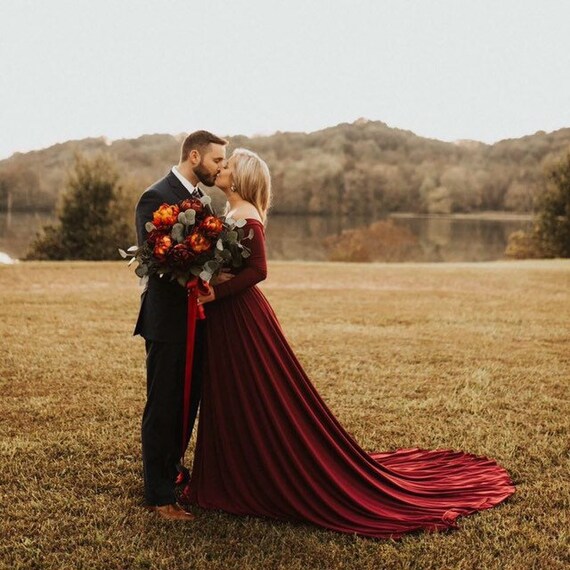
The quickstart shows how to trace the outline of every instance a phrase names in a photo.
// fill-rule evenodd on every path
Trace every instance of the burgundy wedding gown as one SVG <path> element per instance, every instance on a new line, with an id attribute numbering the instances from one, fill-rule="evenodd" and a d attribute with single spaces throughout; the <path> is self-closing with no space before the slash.
<path id="1" fill-rule="evenodd" d="M 183 499 L 204 508 L 221 510 L 239 515 L 265 516 L 283 520 L 309 522 L 332 530 L 372 537 L 393 538 L 418 529 L 439 530 L 454 527 L 457 517 L 495 506 L 514 493 L 514 487 L 507 472 L 493 460 L 450 450 L 429 451 L 414 449 L 368 454 L 353 439 L 338 422 L 312 385 L 287 342 L 273 310 L 255 284 L 266 277 L 266 266 L 263 224 L 248 218 L 246 228 L 253 228 L 252 253 L 245 266 L 233 279 L 215 287 L 216 300 L 206 305 L 207 352 L 195 458 L 190 482 L 183 493 Z"/>

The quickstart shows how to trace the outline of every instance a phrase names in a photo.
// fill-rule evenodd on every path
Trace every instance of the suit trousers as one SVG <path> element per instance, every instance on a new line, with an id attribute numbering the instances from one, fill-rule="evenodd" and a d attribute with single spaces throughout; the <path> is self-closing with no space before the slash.
<path id="1" fill-rule="evenodd" d="M 148 505 L 163 505 L 175 503 L 175 482 L 178 472 L 177 465 L 181 457 L 183 430 L 183 400 L 186 353 L 186 344 L 157 341 L 146 339 L 147 399 L 143 415 L 141 432 L 145 498 Z M 196 418 L 201 395 L 203 352 L 203 323 L 198 321 L 196 329 L 188 437 L 191 435 Z"/>

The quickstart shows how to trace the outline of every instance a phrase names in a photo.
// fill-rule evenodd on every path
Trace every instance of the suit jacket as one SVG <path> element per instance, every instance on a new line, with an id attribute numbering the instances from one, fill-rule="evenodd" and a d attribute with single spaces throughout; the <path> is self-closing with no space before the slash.
<path id="1" fill-rule="evenodd" d="M 175 280 L 171 282 L 168 276 L 161 278 L 155 275 L 150 275 L 145 290 L 141 296 L 141 306 L 134 333 L 140 335 L 148 340 L 182 343 L 186 342 L 187 314 L 187 291 Z M 153 213 L 163 203 L 174 204 L 190 197 L 188 190 L 184 187 L 171 170 L 168 175 L 156 182 L 141 195 L 135 210 L 137 240 L 139 245 L 143 244 L 147 235 L 145 227 L 146 222 L 152 221 Z"/>

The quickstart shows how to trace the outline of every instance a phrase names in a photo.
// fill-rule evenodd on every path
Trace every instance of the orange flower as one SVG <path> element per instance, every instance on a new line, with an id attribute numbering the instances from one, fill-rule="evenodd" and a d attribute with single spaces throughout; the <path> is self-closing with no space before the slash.
<path id="1" fill-rule="evenodd" d="M 195 231 L 187 237 L 185 241 L 187 245 L 194 253 L 199 254 L 208 251 L 212 245 L 209 239 L 207 239 L 201 232 Z"/>
<path id="2" fill-rule="evenodd" d="M 171 237 L 168 235 L 162 235 L 156 239 L 153 251 L 153 255 L 159 260 L 163 261 L 172 247 L 173 243 Z"/>
<path id="3" fill-rule="evenodd" d="M 199 229 L 202 229 L 205 235 L 211 238 L 217 238 L 221 232 L 223 228 L 223 224 L 221 220 L 214 216 L 207 216 L 202 222 Z"/>
<path id="4" fill-rule="evenodd" d="M 177 221 L 180 210 L 177 205 L 169 205 L 165 203 L 160 206 L 158 210 L 153 213 L 153 218 L 152 222 L 154 226 L 158 229 L 173 226 Z"/>

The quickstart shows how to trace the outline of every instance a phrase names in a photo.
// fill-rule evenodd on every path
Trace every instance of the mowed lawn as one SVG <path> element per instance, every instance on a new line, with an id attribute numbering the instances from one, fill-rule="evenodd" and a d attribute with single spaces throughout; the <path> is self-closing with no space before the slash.
<path id="1" fill-rule="evenodd" d="M 368 452 L 407 447 L 452 448 L 493 457 L 509 470 L 518 488 L 514 497 L 499 507 L 461 520 L 458 531 L 438 534 L 415 533 L 399 541 L 381 541 L 334 533 L 314 527 L 196 510 L 196 523 L 163 522 L 143 509 L 139 429 L 145 394 L 143 340 L 131 336 L 139 301 L 137 278 L 123 263 L 26 263 L 0 267 L 0 568 L 5 569 L 278 569 L 485 569 L 568 569 L 569 529 L 570 262 L 557 260 L 474 264 L 336 264 L 271 262 L 269 279 L 262 285 L 303 365 L 333 412 Z"/>

